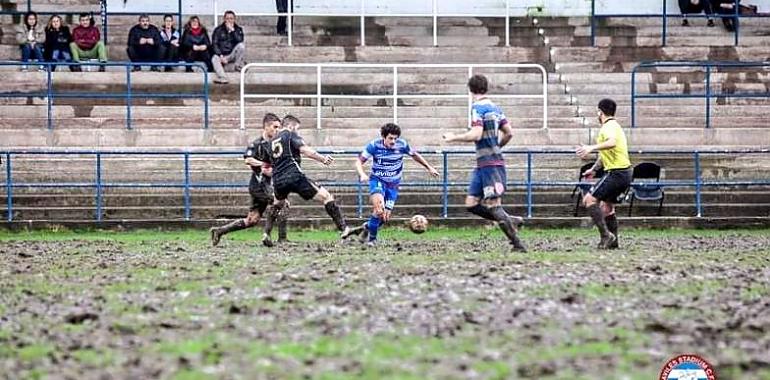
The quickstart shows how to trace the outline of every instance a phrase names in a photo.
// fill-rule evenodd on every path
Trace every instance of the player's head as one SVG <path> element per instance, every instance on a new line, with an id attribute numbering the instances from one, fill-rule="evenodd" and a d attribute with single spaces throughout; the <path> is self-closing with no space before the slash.
<path id="1" fill-rule="evenodd" d="M 475 95 L 483 95 L 487 93 L 488 89 L 488 82 L 487 78 L 483 75 L 478 74 L 471 77 L 468 82 L 468 87 L 470 92 Z"/>
<path id="2" fill-rule="evenodd" d="M 401 130 L 399 126 L 393 123 L 387 123 L 381 127 L 381 135 L 383 139 L 383 143 L 386 147 L 391 148 L 394 146 L 397 140 L 401 134 Z"/>
<path id="3" fill-rule="evenodd" d="M 266 113 L 263 118 L 263 125 L 264 133 L 269 137 L 274 136 L 276 132 L 281 126 L 281 122 L 280 118 L 276 115 L 272 113 Z"/>
<path id="4" fill-rule="evenodd" d="M 598 116 L 600 123 L 605 119 L 610 118 L 615 116 L 615 114 L 617 107 L 616 103 L 611 99 L 605 98 L 600 100 L 598 104 Z"/>
<path id="5" fill-rule="evenodd" d="M 300 120 L 296 117 L 292 115 L 287 115 L 283 118 L 281 127 L 284 129 L 287 129 L 293 132 L 297 132 L 300 128 L 301 124 Z"/>

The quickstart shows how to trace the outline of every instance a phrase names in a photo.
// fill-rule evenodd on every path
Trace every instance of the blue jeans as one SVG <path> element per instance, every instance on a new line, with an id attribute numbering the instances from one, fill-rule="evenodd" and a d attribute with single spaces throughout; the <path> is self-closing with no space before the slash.
<path id="1" fill-rule="evenodd" d="M 40 44 L 35 44 L 34 47 L 29 44 L 24 44 L 20 46 L 21 48 L 22 62 L 28 62 L 32 58 L 36 59 L 39 63 L 43 61 L 43 55 L 42 50 Z"/>
<path id="2" fill-rule="evenodd" d="M 70 52 L 67 50 L 60 50 L 56 49 L 51 52 L 51 62 L 68 62 L 72 61 Z M 55 71 L 56 70 L 56 66 L 52 65 L 51 67 L 51 71 Z"/>

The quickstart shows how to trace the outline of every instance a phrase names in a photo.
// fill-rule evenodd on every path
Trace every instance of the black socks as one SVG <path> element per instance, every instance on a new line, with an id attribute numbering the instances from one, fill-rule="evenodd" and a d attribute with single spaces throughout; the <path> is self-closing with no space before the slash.
<path id="1" fill-rule="evenodd" d="M 343 231 L 346 227 L 346 223 L 339 207 L 333 200 L 324 204 L 325 209 L 327 213 L 333 220 L 336 226 L 339 231 Z"/>

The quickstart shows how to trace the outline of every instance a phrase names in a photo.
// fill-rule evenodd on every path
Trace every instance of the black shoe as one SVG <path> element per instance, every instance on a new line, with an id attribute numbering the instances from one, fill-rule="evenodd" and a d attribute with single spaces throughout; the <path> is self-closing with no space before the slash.
<path id="1" fill-rule="evenodd" d="M 190 73 L 194 72 L 193 71 L 193 68 L 189 66 L 187 66 L 185 70 L 185 72 Z"/>
<path id="2" fill-rule="evenodd" d="M 152 72 L 160 72 L 160 71 L 159 67 L 155 66 L 152 66 L 150 70 Z"/>
<path id="3" fill-rule="evenodd" d="M 133 66 L 131 71 L 134 72 L 142 71 L 141 70 L 141 66 Z"/>
<path id="4" fill-rule="evenodd" d="M 104 72 L 106 71 L 106 67 L 104 66 L 99 66 L 99 67 L 98 71 L 100 72 Z"/>
<path id="5" fill-rule="evenodd" d="M 681 25 L 684 27 L 688 27 L 689 25 L 689 23 L 687 19 L 683 19 Z"/>
<path id="6" fill-rule="evenodd" d="M 273 247 L 274 245 L 273 241 L 272 241 L 270 236 L 266 234 L 263 234 L 262 240 L 261 240 L 263 245 L 266 247 Z"/>
<path id="7" fill-rule="evenodd" d="M 342 240 L 346 239 L 352 235 L 360 235 L 365 229 L 364 225 L 360 226 L 351 228 L 350 226 L 346 226 L 345 228 L 342 232 L 340 236 Z"/>
<path id="8" fill-rule="evenodd" d="M 710 27 L 714 27 L 715 25 L 714 21 L 711 19 L 709 19 L 707 23 L 707 26 Z"/>
<path id="9" fill-rule="evenodd" d="M 171 72 L 173 71 L 173 67 L 169 66 L 166 66 L 164 69 L 165 72 Z"/>
<path id="10" fill-rule="evenodd" d="M 519 243 L 517 244 L 512 244 L 512 250 L 515 252 L 526 253 L 528 252 L 526 248 L 523 244 Z"/>
<path id="11" fill-rule="evenodd" d="M 610 233 L 608 233 L 608 235 L 602 237 L 598 246 L 599 249 L 609 249 L 611 245 L 617 243 L 617 238 L 614 234 Z"/>
<path id="12" fill-rule="evenodd" d="M 281 36 L 288 36 L 288 34 L 287 30 L 281 30 L 283 31 L 278 31 L 277 34 Z"/>
<path id="13" fill-rule="evenodd" d="M 215 227 L 211 227 L 209 231 L 210 231 L 210 238 L 212 245 L 212 246 L 216 246 L 219 244 L 221 235 L 219 233 L 219 229 Z"/>

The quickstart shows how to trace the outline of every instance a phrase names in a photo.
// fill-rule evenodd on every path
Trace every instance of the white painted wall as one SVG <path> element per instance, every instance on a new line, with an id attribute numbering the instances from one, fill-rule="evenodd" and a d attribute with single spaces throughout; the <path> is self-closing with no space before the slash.
<path id="1" fill-rule="evenodd" d="M 591 9 L 591 0 L 508 0 L 511 16 L 523 16 L 529 14 L 537 14 L 557 16 L 589 16 Z M 221 14 L 225 9 L 231 9 L 238 13 L 270 13 L 276 11 L 274 0 L 245 1 L 241 0 L 183 0 L 183 14 L 212 14 L 214 1 L 218 1 L 217 8 Z M 437 0 L 438 13 L 475 15 L 486 14 L 505 15 L 505 0 Z M 658 14 L 662 12 L 662 0 L 596 0 L 596 14 Z M 363 0 L 366 13 L 423 13 L 428 14 L 432 13 L 433 0 Z M 295 0 L 295 11 L 305 13 L 330 14 L 334 13 L 353 14 L 360 14 L 362 0 Z M 109 10 L 115 12 L 177 12 L 178 2 L 174 0 L 127 0 L 125 2 L 118 0 L 107 1 Z M 760 12 L 770 12 L 770 0 L 750 0 L 744 2 L 760 6 Z M 675 14 L 679 12 L 677 0 L 667 0 L 667 12 Z"/>

